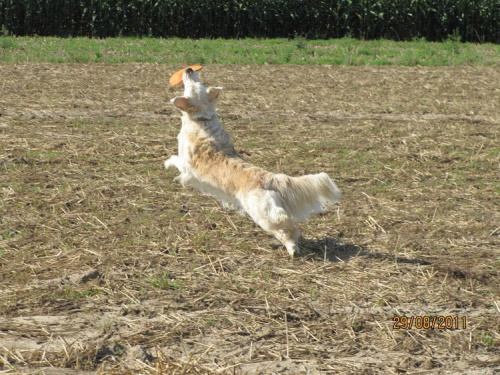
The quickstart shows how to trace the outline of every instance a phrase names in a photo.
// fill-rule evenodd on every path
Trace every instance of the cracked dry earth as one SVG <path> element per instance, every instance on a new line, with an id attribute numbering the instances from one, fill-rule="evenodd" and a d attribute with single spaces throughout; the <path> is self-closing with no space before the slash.
<path id="1" fill-rule="evenodd" d="M 238 148 L 250 161 L 269 170 L 295 175 L 324 171 L 334 178 L 345 196 L 341 204 L 301 225 L 303 255 L 291 261 L 282 247 L 245 217 L 224 211 L 215 200 L 174 183 L 175 172 L 163 170 L 163 161 L 176 151 L 180 118 L 167 101 L 182 90 L 168 88 L 167 78 L 179 66 L 148 64 L 0 64 L 0 284 L 0 370 L 5 373 L 62 374 L 166 374 L 175 373 L 298 374 L 449 373 L 492 374 L 500 372 L 500 70 L 482 67 L 439 68 L 296 66 L 205 66 L 201 78 L 209 85 L 223 86 L 225 91 L 219 107 L 220 118 Z M 404 327 L 403 315 L 412 321 L 412 327 Z M 432 321 L 443 316 L 441 326 Z"/>

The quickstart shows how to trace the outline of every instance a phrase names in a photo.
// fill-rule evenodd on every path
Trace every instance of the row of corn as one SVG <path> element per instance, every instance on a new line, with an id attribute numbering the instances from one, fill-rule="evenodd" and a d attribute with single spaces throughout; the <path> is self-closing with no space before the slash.
<path id="1" fill-rule="evenodd" d="M 12 35 L 75 36 L 102 37 L 133 36 L 208 38 L 240 38 L 251 37 L 262 38 L 279 37 L 292 38 L 298 36 L 314 39 L 349 37 L 368 39 L 386 38 L 396 40 L 408 40 L 422 38 L 432 41 L 443 41 L 451 36 L 462 41 L 500 43 L 500 0 L 270 0 L 0 0 L 0 33 Z"/>

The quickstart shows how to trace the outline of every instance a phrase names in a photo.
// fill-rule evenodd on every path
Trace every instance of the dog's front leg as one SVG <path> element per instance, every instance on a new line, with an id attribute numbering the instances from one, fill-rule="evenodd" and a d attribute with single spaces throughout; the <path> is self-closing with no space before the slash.
<path id="1" fill-rule="evenodd" d="M 181 159 L 176 155 L 174 155 L 164 162 L 164 165 L 166 169 L 173 167 L 177 168 L 180 173 L 180 175 L 174 178 L 174 181 L 178 181 L 182 179 L 182 175 L 185 171 L 185 169 L 183 166 L 184 164 Z"/>

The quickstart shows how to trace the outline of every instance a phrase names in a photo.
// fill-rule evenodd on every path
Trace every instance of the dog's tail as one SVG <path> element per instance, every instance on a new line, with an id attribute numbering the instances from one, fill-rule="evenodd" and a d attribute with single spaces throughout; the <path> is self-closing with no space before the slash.
<path id="1" fill-rule="evenodd" d="M 273 175 L 270 182 L 270 189 L 277 191 L 283 200 L 287 210 L 292 216 L 294 220 L 298 222 L 306 220 L 314 213 L 321 213 L 331 204 L 340 200 L 342 195 L 336 184 L 330 178 L 326 173 L 320 173 L 312 175 L 306 175 L 299 177 L 292 177 L 282 174 Z"/>

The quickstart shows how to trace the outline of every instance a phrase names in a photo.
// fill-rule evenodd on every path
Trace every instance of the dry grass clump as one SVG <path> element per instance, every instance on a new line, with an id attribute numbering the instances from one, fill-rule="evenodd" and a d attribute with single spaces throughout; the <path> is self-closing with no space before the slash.
<path id="1" fill-rule="evenodd" d="M 334 178 L 345 195 L 342 204 L 302 225 L 304 255 L 291 261 L 278 243 L 244 217 L 223 210 L 215 200 L 173 183 L 174 173 L 164 171 L 162 161 L 175 152 L 180 120 L 167 100 L 178 93 L 167 88 L 166 79 L 178 67 L 141 64 L 111 65 L 0 65 L 0 106 L 0 166 L 3 172 L 0 189 L 0 369 L 14 373 L 148 373 L 152 374 L 259 373 L 438 373 L 444 371 L 493 373 L 500 368 L 500 254 L 500 171 L 498 70 L 483 68 L 374 68 L 206 66 L 202 75 L 208 84 L 225 86 L 219 116 L 241 151 L 258 166 L 294 175 L 324 171 Z M 393 329 L 395 316 L 448 316 L 466 319 L 466 325 L 446 329 Z M 265 77 L 265 84 L 254 77 Z"/>

